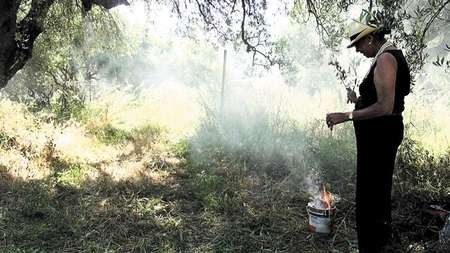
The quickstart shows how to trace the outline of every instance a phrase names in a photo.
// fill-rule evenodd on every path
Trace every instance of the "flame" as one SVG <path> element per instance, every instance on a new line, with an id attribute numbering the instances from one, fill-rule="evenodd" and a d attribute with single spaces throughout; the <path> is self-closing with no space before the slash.
<path id="1" fill-rule="evenodd" d="M 325 185 L 322 186 L 321 195 L 321 200 L 326 204 L 326 208 L 329 209 L 331 209 L 332 199 L 332 194 L 328 191 L 326 191 Z"/>

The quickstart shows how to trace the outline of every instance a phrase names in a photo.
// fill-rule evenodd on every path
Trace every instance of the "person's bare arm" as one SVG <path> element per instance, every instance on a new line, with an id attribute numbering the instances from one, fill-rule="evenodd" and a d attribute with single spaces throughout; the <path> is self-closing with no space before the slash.
<path id="1" fill-rule="evenodd" d="M 381 54 L 377 61 L 377 65 L 374 71 L 374 82 L 377 94 L 377 102 L 370 106 L 366 108 L 359 110 L 353 112 L 353 120 L 361 120 L 368 119 L 391 114 L 393 110 L 394 106 L 395 91 L 395 87 L 397 68 L 397 62 L 395 58 L 391 53 L 385 53 Z"/>
<path id="2" fill-rule="evenodd" d="M 351 112 L 345 112 L 331 113 L 327 114 L 326 120 L 327 124 L 330 129 L 335 125 L 350 120 L 350 116 L 352 113 L 352 120 L 361 120 L 374 118 L 385 115 L 388 115 L 392 113 L 394 107 L 395 87 L 397 68 L 397 62 L 394 56 L 388 53 L 384 53 L 378 58 L 374 73 L 374 82 L 377 94 L 377 102 L 370 106 L 369 107 Z"/>

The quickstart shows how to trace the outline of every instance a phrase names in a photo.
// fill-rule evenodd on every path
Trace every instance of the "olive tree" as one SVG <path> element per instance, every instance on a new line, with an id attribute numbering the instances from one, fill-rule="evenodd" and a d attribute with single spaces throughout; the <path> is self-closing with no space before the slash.
<path id="1" fill-rule="evenodd" d="M 425 49 L 430 39 L 440 33 L 448 34 L 450 0 L 314 0 L 282 0 L 280 6 L 280 12 L 289 14 L 301 22 L 312 18 L 316 23 L 317 29 L 325 44 L 331 49 L 336 47 L 344 32 L 342 18 L 352 5 L 364 5 L 377 17 L 390 24 L 396 32 L 392 35 L 401 41 L 414 72 L 418 71 L 423 65 L 427 56 Z M 231 41 L 244 48 L 252 55 L 254 64 L 268 65 L 285 64 L 280 43 L 273 41 L 268 31 L 265 16 L 268 4 L 267 0 L 143 0 L 150 4 L 163 4 L 169 6 L 180 19 L 187 29 L 184 30 L 189 37 L 191 27 L 200 26 L 209 32 L 213 33 L 218 41 Z M 5 87 L 8 82 L 18 71 L 22 69 L 32 56 L 35 42 L 39 35 L 46 30 L 45 21 L 48 17 L 50 8 L 62 0 L 2 0 L 0 4 L 0 31 L 2 35 L 0 39 L 0 88 Z M 128 0 L 71 0 L 70 4 L 79 8 L 83 13 L 90 12 L 94 6 L 99 6 L 105 11 L 119 5 L 130 4 Z M 439 58 L 436 64 L 445 65 L 444 58 Z"/>

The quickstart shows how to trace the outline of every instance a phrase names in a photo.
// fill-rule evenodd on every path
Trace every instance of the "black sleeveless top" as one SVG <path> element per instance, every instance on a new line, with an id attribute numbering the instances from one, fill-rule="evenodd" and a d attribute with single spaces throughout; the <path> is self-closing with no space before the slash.
<path id="1" fill-rule="evenodd" d="M 384 52 L 388 52 L 394 56 L 397 62 L 397 71 L 395 87 L 395 92 L 393 114 L 401 114 L 404 109 L 404 97 L 409 94 L 410 90 L 410 84 L 411 80 L 409 67 L 403 54 L 401 50 L 396 49 L 394 50 L 387 50 Z M 365 108 L 377 102 L 377 95 L 375 86 L 374 81 L 374 70 L 377 63 L 375 62 L 372 66 L 366 78 L 362 82 L 359 87 L 360 96 L 355 106 L 356 110 Z"/>

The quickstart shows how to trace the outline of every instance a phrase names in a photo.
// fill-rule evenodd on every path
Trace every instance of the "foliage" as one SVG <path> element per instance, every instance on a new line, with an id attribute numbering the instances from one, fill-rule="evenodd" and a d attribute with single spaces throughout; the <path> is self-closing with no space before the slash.
<path id="1" fill-rule="evenodd" d="M 294 1 L 292 10 L 287 1 L 282 1 L 276 4 L 264 0 L 256 1 L 239 1 L 235 0 L 219 1 L 187 1 L 147 1 L 151 11 L 153 7 L 169 6 L 179 19 L 182 29 L 186 36 L 197 37 L 197 28 L 200 27 L 213 34 L 211 41 L 220 44 L 231 42 L 238 46 L 243 46 L 246 51 L 252 53 L 254 65 L 262 65 L 287 64 L 279 50 L 283 43 L 275 41 L 270 34 L 270 24 L 265 20 L 268 10 L 276 9 L 276 15 L 285 14 L 288 10 L 298 22 L 305 22 L 312 14 L 319 33 L 327 47 L 335 50 L 343 37 L 346 14 L 352 7 L 362 6 L 381 15 L 392 19 L 391 25 L 394 30 L 394 40 L 398 41 L 400 46 L 404 48 L 414 74 L 422 68 L 427 56 L 427 42 L 434 38 L 448 26 L 448 0 L 429 0 L 424 4 L 417 0 L 404 0 L 400 1 L 386 0 L 381 1 L 343 0 L 339 1 L 321 0 Z M 105 19 L 108 15 L 103 9 L 91 8 L 94 3 L 108 9 L 121 4 L 128 4 L 128 1 L 99 1 L 83 0 L 80 6 L 78 1 L 70 0 L 61 1 L 46 0 L 42 1 L 18 1 L 17 9 L 7 10 L 1 10 L 8 14 L 8 18 L 14 18 L 20 28 L 17 35 L 14 29 L 10 29 L 1 48 L 2 52 L 12 48 L 18 53 L 16 57 L 2 57 L 0 63 L 5 66 L 15 66 L 12 68 L 4 67 L 12 73 L 1 73 L 1 87 L 5 85 L 7 81 L 21 69 L 29 59 L 37 36 L 45 29 L 49 29 L 48 35 L 53 36 L 50 28 L 44 27 L 44 20 L 55 20 L 55 24 L 63 24 L 69 20 L 89 25 L 92 21 L 89 17 L 101 18 L 96 21 Z M 53 19 L 50 8 L 57 10 L 58 6 L 63 6 L 62 10 L 67 10 L 70 18 L 76 12 L 87 16 L 89 18 L 83 19 Z M 105 59 L 94 59 L 85 54 L 87 62 L 85 72 L 87 79 L 92 78 Z M 109 43 L 104 43 L 103 50 L 110 51 Z M 115 29 L 102 29 L 108 33 L 114 34 Z M 74 27 L 69 27 L 61 31 L 72 31 Z M 13 48 L 14 44 L 20 44 L 22 48 Z M 18 11 L 20 3 L 24 6 Z M 59 43 L 57 48 L 65 47 Z M 94 29 L 96 34 L 102 32 Z"/>
<path id="2" fill-rule="evenodd" d="M 114 55 L 121 40 L 120 33 L 116 22 L 111 15 L 99 10 L 94 10 L 87 16 L 82 15 L 81 10 L 70 0 L 53 4 L 45 23 L 46 32 L 40 36 L 34 48 L 33 57 L 27 66 L 15 77 L 14 84 L 7 87 L 7 94 L 11 99 L 26 103 L 35 111 L 46 109 L 54 113 L 56 118 L 63 120 L 69 119 L 83 107 L 86 99 L 92 98 L 92 92 L 91 82 L 98 78 L 98 73 L 104 64 L 104 60 L 100 58 L 101 52 L 110 51 L 109 55 Z M 116 31 L 115 36 L 110 36 L 106 31 Z M 89 38 L 95 34 L 96 40 Z"/>
<path id="3" fill-rule="evenodd" d="M 10 136 L 6 133 L 4 132 L 0 132 L 0 147 L 5 148 L 9 148 L 13 146 L 16 142 L 15 138 Z"/>
<path id="4" fill-rule="evenodd" d="M 294 1 L 294 6 L 291 11 L 290 15 L 299 23 L 305 23 L 311 19 L 310 14 L 312 14 L 320 36 L 326 46 L 332 49 L 336 49 L 339 46 L 344 34 L 345 28 L 342 24 L 345 23 L 345 17 L 342 13 L 346 12 L 351 4 L 351 2 L 346 0 L 342 1 L 309 1 Z"/>
<path id="5" fill-rule="evenodd" d="M 319 168 L 317 172 L 321 182 L 315 182 L 319 184 L 326 182 L 329 183 L 334 191 L 348 196 L 353 194 L 353 190 L 350 186 L 354 185 L 356 170 L 355 171 L 356 166 L 355 159 L 356 155 L 355 140 L 352 127 L 350 126 L 346 126 L 341 129 L 335 129 L 331 132 L 327 129 L 317 127 L 317 123 L 312 122 L 307 131 L 307 139 L 308 161 L 307 166 L 314 168 Z"/>
<path id="6" fill-rule="evenodd" d="M 440 67 L 447 67 L 445 68 L 450 69 L 450 60 L 446 60 L 446 59 L 447 58 L 443 57 L 436 56 L 436 60 L 432 62 L 433 64 L 434 65 Z M 445 50 L 448 52 L 450 52 L 450 47 L 447 43 L 445 46 Z"/>
<path id="7" fill-rule="evenodd" d="M 128 141 L 132 139 L 132 134 L 124 130 L 115 127 L 110 124 L 106 124 L 106 125 L 91 129 L 88 131 L 92 134 L 102 142 L 106 144 L 112 144 L 110 145 L 120 144 Z"/>
<path id="8" fill-rule="evenodd" d="M 443 154 L 436 156 L 431 153 L 419 145 L 417 141 L 407 138 L 403 142 L 402 147 L 399 151 L 399 155 L 398 162 L 399 166 L 397 175 L 400 192 L 408 192 L 409 194 L 413 193 L 430 202 L 436 201 L 439 202 L 446 201 L 450 193 L 450 183 L 448 179 L 450 176 L 449 163 L 450 165 L 450 158 L 449 153 Z"/>
<path id="9" fill-rule="evenodd" d="M 295 122 L 285 118 L 281 115 L 271 115 L 260 108 L 246 115 L 240 115 L 240 111 L 225 111 L 222 117 L 218 119 L 212 115 L 205 119 L 193 141 L 193 161 L 203 168 L 208 168 L 223 167 L 222 162 L 234 164 L 240 170 L 247 170 L 269 175 L 282 180 L 292 170 L 298 167 L 301 160 L 304 138 L 303 132 L 295 126 Z M 247 121 L 243 121 L 241 117 L 245 117 Z"/>
<path id="10" fill-rule="evenodd" d="M 221 193 L 225 187 L 225 183 L 224 178 L 219 176 L 204 173 L 200 173 L 195 179 L 193 183 L 196 189 L 195 193 L 201 200 L 205 208 L 214 210 L 219 209 L 221 204 L 223 203 L 220 197 Z"/>
<path id="11" fill-rule="evenodd" d="M 50 9 L 57 4 L 61 4 L 67 7 L 75 6 L 79 10 L 83 9 L 83 13 L 91 10 L 93 4 L 100 6 L 106 9 L 110 9 L 118 5 L 125 4 L 130 4 L 125 0 L 112 1 L 106 0 L 82 0 L 81 3 L 76 0 L 66 0 L 62 1 L 48 0 L 19 0 L 8 2 L 0 7 L 0 11 L 2 18 L 0 21 L 0 26 L 5 27 L 4 34 L 1 38 L 0 49 L 0 87 L 3 88 L 14 75 L 25 66 L 28 61 L 32 56 L 35 41 L 38 37 L 45 29 L 44 23 L 49 14 Z"/>
<path id="12" fill-rule="evenodd" d="M 277 52 L 284 61 L 279 67 L 286 83 L 293 87 L 303 88 L 301 92 L 306 92 L 311 95 L 318 92 L 326 87 L 332 89 L 336 87 L 334 78 L 330 75 L 333 69 L 325 67 L 328 62 L 329 54 L 322 46 L 317 46 L 317 42 L 320 38 L 310 25 L 300 24 L 295 21 L 290 21 L 283 34 L 277 41 Z"/>
<path id="13" fill-rule="evenodd" d="M 308 0 L 304 5 L 302 1 L 296 1 L 293 11 L 293 16 L 298 20 L 302 21 L 306 15 L 304 14 L 307 12 L 315 17 L 316 25 L 323 41 L 330 49 L 336 50 L 342 39 L 346 37 L 344 33 L 347 22 L 343 22 L 342 17 L 347 19 L 349 7 L 354 6 L 360 6 L 371 12 L 373 21 L 379 25 L 383 24 L 392 30 L 392 40 L 398 47 L 403 49 L 413 77 L 421 71 L 425 64 L 430 51 L 434 54 L 441 54 L 444 58 L 448 53 L 443 45 L 446 41 L 439 38 L 441 32 L 448 34 L 448 29 L 442 28 L 450 26 L 447 18 L 450 14 L 447 7 L 450 2 L 445 0 L 431 1 L 425 1 L 409 0 L 395 1 L 391 0 L 377 1 L 370 0 L 366 1 L 324 1 Z M 433 51 L 433 47 L 429 48 L 429 42 L 436 39 L 439 39 L 438 43 L 434 42 L 439 48 L 437 53 Z M 345 83 L 349 83 L 352 81 L 346 80 L 347 75 L 337 76 Z M 333 63 L 334 66 L 339 67 L 339 63 Z M 342 69 L 337 68 L 339 73 Z M 438 63 L 443 61 L 435 61 Z"/>
<path id="14" fill-rule="evenodd" d="M 351 127 L 347 125 L 330 132 L 321 121 L 312 121 L 288 114 L 288 109 L 271 107 L 257 101 L 252 105 L 255 92 L 244 100 L 235 99 L 219 110 L 203 108 L 208 112 L 193 135 L 173 144 L 168 139 L 170 127 L 161 124 L 151 106 L 121 93 L 95 109 L 85 106 L 89 92 L 89 82 L 95 83 L 95 78 L 108 76 L 112 84 L 118 73 L 125 80 L 141 80 L 137 73 L 126 73 L 133 58 L 139 58 L 138 65 L 153 57 L 153 64 L 157 65 L 174 46 L 182 49 L 182 59 L 167 61 L 186 70 L 178 76 L 193 86 L 206 79 L 214 85 L 216 71 L 209 60 L 214 50 L 203 48 L 204 44 L 166 45 L 166 40 L 139 37 L 120 45 L 120 39 L 105 44 L 116 30 L 113 19 L 96 7 L 87 14 L 74 7 L 70 1 L 53 4 L 47 30 L 36 44 L 35 57 L 17 78 L 17 100 L 26 102 L 37 110 L 50 109 L 62 120 L 73 119 L 62 124 L 53 125 L 20 107 L 1 102 L 0 163 L 0 251 L 25 252 L 96 252 L 100 251 L 141 252 L 171 251 L 184 252 L 327 252 L 331 251 L 350 252 L 356 251 L 354 244 L 353 193 L 355 145 Z M 433 250 L 427 243 L 437 243 L 436 228 L 420 220 L 419 210 L 425 203 L 446 204 L 449 196 L 449 153 L 436 155 L 408 136 L 399 151 L 394 211 L 397 228 L 405 234 L 404 244 L 425 244 L 426 249 Z M 331 238 L 318 238 L 309 232 L 305 206 L 309 200 L 308 184 L 315 175 L 312 183 L 328 183 L 333 193 L 339 194 L 342 199 L 335 217 L 336 225 Z M 234 23 L 238 25 L 235 36 L 239 36 L 239 24 L 255 26 L 255 32 L 260 32 L 264 23 L 256 16 L 240 24 L 239 14 L 257 15 L 258 10 L 265 10 L 264 1 L 247 1 L 243 10 L 233 12 Z M 329 9 L 319 5 L 316 13 L 327 16 L 329 24 L 351 5 L 353 1 L 334 1 Z M 184 18 L 205 18 L 214 25 L 222 20 L 209 20 L 210 14 L 222 19 L 233 1 L 223 1 L 214 7 L 218 10 Z M 286 60 L 295 65 L 298 58 L 314 66 L 322 65 L 313 55 L 298 49 Z M 304 34 L 300 33 L 285 37 L 280 51 L 303 39 Z M 296 97 L 299 107 L 308 108 L 308 115 L 314 115 L 308 100 Z M 159 112 L 173 124 L 175 113 L 167 108 Z M 337 35 L 330 35 L 328 46 L 333 47 L 338 43 Z M 343 32 L 337 27 L 323 25 L 322 29 L 333 29 L 332 34 Z M 164 102 L 177 96 L 164 85 L 170 96 L 161 98 Z M 141 100 L 154 99 L 158 90 L 152 86 L 154 92 Z M 195 1 L 200 10 L 205 10 L 207 2 Z M 194 112 L 188 105 L 181 114 Z M 56 27 L 68 21 L 61 33 Z M 116 117 L 118 113 L 117 109 L 129 117 Z M 277 103 L 270 92 L 270 105 Z M 131 124 L 138 116 L 141 124 Z M 24 88 L 28 83 L 41 85 Z M 156 40 L 161 44 L 149 48 Z M 110 107 L 107 103 L 116 105 L 119 109 Z M 304 11 L 313 6 L 303 5 Z M 90 28 L 96 29 L 94 33 L 88 33 Z M 87 19 L 92 26 L 85 27 Z M 108 56 L 104 51 L 115 52 Z"/>
<path id="15" fill-rule="evenodd" d="M 79 164 L 69 164 L 69 165 L 65 170 L 60 172 L 57 176 L 57 183 L 61 185 L 62 186 L 66 186 L 81 187 L 85 181 L 89 168 L 83 165 Z"/>
<path id="16" fill-rule="evenodd" d="M 400 235 L 403 241 L 420 249 L 420 252 L 432 251 L 439 252 L 445 252 L 446 246 L 432 241 L 439 237 L 438 233 L 444 224 L 446 216 L 438 215 L 429 212 L 435 207 L 449 210 L 450 183 L 448 179 L 450 175 L 449 164 L 450 166 L 449 153 L 436 155 L 423 148 L 418 142 L 408 137 L 403 142 L 398 154 L 397 167 L 394 174 L 393 197 L 393 202 L 394 210 L 393 217 L 407 217 L 404 219 L 399 219 L 393 222 L 396 233 Z M 422 245 L 418 241 L 429 241 Z M 419 211 L 421 215 L 411 215 Z"/>
<path id="17" fill-rule="evenodd" d="M 154 143 L 158 140 L 163 139 L 162 137 L 164 133 L 164 129 L 156 125 L 150 124 L 149 124 L 142 127 L 135 129 L 133 129 L 131 133 L 131 137 L 133 141 L 134 148 L 136 153 L 140 154 L 144 152 L 149 150 Z"/>
<path id="18" fill-rule="evenodd" d="M 75 161 L 68 154 L 69 150 L 60 146 L 70 139 L 78 149 L 87 149 L 80 143 L 83 138 L 96 138 L 81 131 L 75 131 L 75 138 L 68 138 L 59 125 L 50 125 L 56 134 L 48 136 L 55 141 L 36 143 L 49 149 L 35 148 L 45 154 L 46 163 L 40 169 L 49 167 L 52 171 L 43 178 L 31 173 L 22 177 L 27 167 L 0 166 L 0 229 L 2 233 L 0 251 L 68 251 L 85 252 L 108 251 L 157 251 L 163 249 L 178 251 L 242 251 L 249 252 L 261 250 L 287 252 L 327 252 L 334 249 L 343 252 L 355 252 L 354 238 L 353 200 L 354 147 L 351 126 L 337 128 L 332 132 L 313 120 L 305 128 L 282 113 L 275 114 L 260 107 L 248 108 L 247 113 L 229 108 L 225 117 L 217 118 L 210 114 L 194 136 L 173 145 L 165 139 L 166 131 L 152 124 L 126 131 L 133 138 L 142 140 L 142 152 L 119 145 L 120 152 L 107 151 L 107 158 L 95 159 L 87 158 L 104 147 L 93 145 L 92 150 L 79 154 L 85 156 Z M 418 211 L 424 203 L 442 204 L 448 197 L 448 154 L 437 157 L 409 139 L 405 139 L 399 157 L 395 186 L 396 190 L 394 203 L 395 229 L 402 231 L 403 250 L 412 244 L 435 249 L 426 243 L 437 245 L 434 229 L 439 226 L 421 219 Z M 319 170 L 323 181 L 328 182 L 333 193 L 338 193 L 342 200 L 334 217 L 336 223 L 331 238 L 318 238 L 309 232 L 305 206 L 309 200 L 303 180 L 314 169 Z M 37 134 L 43 135 L 42 122 L 31 116 L 21 116 L 25 119 L 15 124 L 6 120 L 2 130 L 4 143 L 8 143 L 9 137 L 14 136 L 14 145 L 5 144 L 8 151 L 15 150 L 29 161 L 43 159 L 34 152 L 26 152 L 23 126 Z M 7 106 L 3 103 L 1 116 L 13 118 L 6 112 Z M 102 120 L 102 113 L 97 111 L 92 113 Z M 26 113 L 14 108 L 15 115 Z M 87 121 L 78 127 L 87 127 Z"/>
<path id="19" fill-rule="evenodd" d="M 185 158 L 189 156 L 189 152 L 190 153 L 192 148 L 191 143 L 189 140 L 190 139 L 183 139 L 179 141 L 171 146 L 171 151 L 179 158 Z"/>

